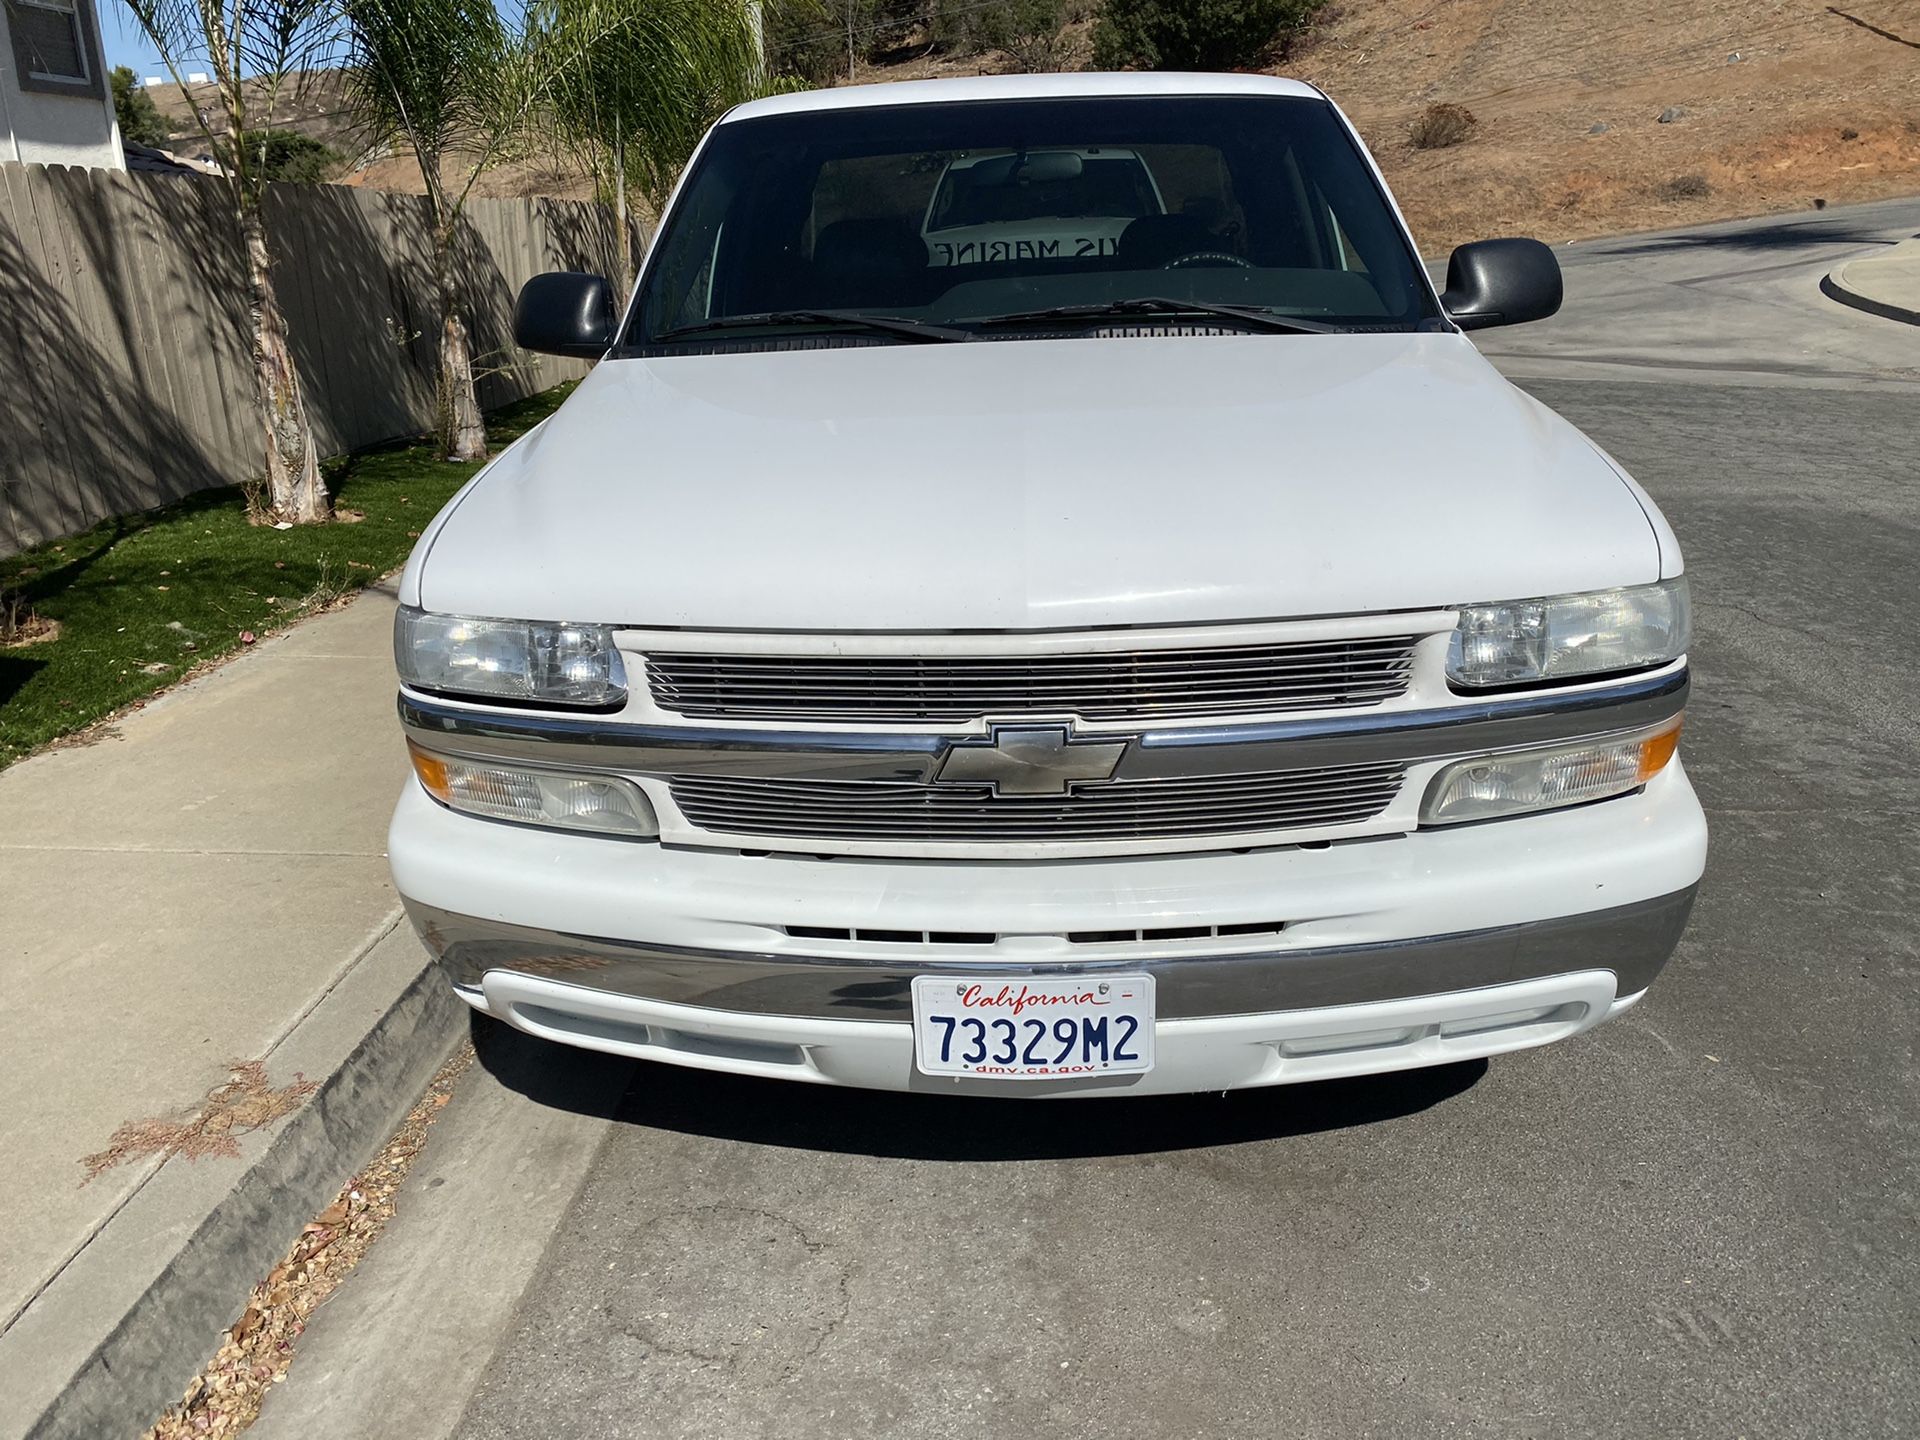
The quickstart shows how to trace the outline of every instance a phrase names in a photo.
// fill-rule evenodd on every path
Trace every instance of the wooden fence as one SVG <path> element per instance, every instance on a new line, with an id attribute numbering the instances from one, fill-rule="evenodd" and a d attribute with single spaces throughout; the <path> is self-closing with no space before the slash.
<path id="1" fill-rule="evenodd" d="M 212 178 L 0 164 L 0 556 L 210 487 L 239 483 L 263 471 L 264 441 L 253 379 L 243 257 L 221 182 Z M 432 428 L 437 332 L 423 199 L 346 187 L 270 186 L 268 201 L 279 291 L 311 418 L 324 454 Z M 470 202 L 457 251 L 478 367 L 508 367 L 481 379 L 481 403 L 490 408 L 584 373 L 583 364 L 512 350 L 509 315 L 520 283 L 544 269 L 613 270 L 616 225 L 602 206 L 539 199 Z"/>

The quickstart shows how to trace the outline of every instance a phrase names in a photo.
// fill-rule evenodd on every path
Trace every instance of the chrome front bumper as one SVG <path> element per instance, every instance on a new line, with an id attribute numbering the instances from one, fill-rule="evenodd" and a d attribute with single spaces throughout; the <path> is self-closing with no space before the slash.
<path id="1" fill-rule="evenodd" d="M 1612 971 L 1617 996 L 1632 996 L 1647 988 L 1669 959 L 1686 924 L 1696 890 L 1693 885 L 1665 896 L 1586 914 L 1435 936 L 1375 943 L 1224 955 L 1135 956 L 1037 962 L 998 958 L 901 960 L 896 954 L 868 961 L 842 956 L 777 955 L 674 948 L 516 926 L 455 914 L 409 899 L 408 914 L 447 977 L 470 996 L 478 993 L 483 976 L 496 971 L 552 980 L 620 996 L 742 1014 L 848 1021 L 905 1022 L 910 1012 L 909 987 L 915 975 L 1012 978 L 1142 972 L 1155 975 L 1161 1019 L 1192 1019 L 1303 1010 L 1430 996 L 1590 971 Z"/>

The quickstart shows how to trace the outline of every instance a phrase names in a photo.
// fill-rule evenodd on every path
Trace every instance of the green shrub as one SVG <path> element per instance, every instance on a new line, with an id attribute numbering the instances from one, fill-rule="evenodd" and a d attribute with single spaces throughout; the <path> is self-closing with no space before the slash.
<path id="1" fill-rule="evenodd" d="M 116 116 L 123 141 L 157 148 L 166 146 L 171 137 L 171 128 L 145 89 L 137 86 L 135 71 L 125 66 L 117 66 L 111 72 L 110 83 Z"/>
<path id="2" fill-rule="evenodd" d="M 1324 0 L 1105 0 L 1093 34 L 1095 66 L 1105 69 L 1216 70 L 1256 65 L 1273 48 L 1304 27 Z"/>
<path id="3" fill-rule="evenodd" d="M 851 60 L 875 64 L 922 54 L 928 46 L 953 57 L 996 52 L 1005 55 L 1016 69 L 1031 71 L 1060 68 L 1068 62 L 1066 27 L 1091 17 L 1096 0 L 767 0 L 762 10 L 770 67 L 776 75 L 792 76 L 814 85 L 830 84 L 848 76 Z"/>
<path id="4" fill-rule="evenodd" d="M 1005 54 L 1017 69 L 1030 72 L 1059 68 L 1065 59 L 1063 29 L 1084 7 L 1059 0 L 942 0 L 933 6 L 929 26 L 930 40 L 948 54 L 964 55 L 998 51 Z"/>
<path id="5" fill-rule="evenodd" d="M 777 75 L 795 76 L 817 86 L 848 77 L 850 58 L 871 63 L 930 22 L 931 0 L 765 0 L 762 15 L 770 69 Z"/>
<path id="6" fill-rule="evenodd" d="M 333 178 L 345 164 L 345 158 L 337 150 L 314 138 L 288 130 L 271 129 L 250 131 L 245 134 L 244 141 L 249 161 L 262 167 L 265 179 L 285 183 L 323 183 Z"/>
<path id="7" fill-rule="evenodd" d="M 847 43 L 821 0 L 765 0 L 762 16 L 769 68 L 776 74 L 796 77 L 813 85 L 826 84 L 847 73 Z"/>

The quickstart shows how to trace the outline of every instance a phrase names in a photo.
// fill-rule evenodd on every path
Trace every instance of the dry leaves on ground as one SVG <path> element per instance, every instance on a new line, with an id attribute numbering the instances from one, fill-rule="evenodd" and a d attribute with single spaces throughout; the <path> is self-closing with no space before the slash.
<path id="1" fill-rule="evenodd" d="M 16 620 L 0 628 L 0 648 L 21 648 L 54 640 L 59 637 L 61 626 L 59 621 L 28 612 Z"/>
<path id="2" fill-rule="evenodd" d="M 163 1115 L 127 1122 L 114 1131 L 106 1149 L 81 1158 L 86 1173 L 82 1185 L 119 1165 L 158 1154 L 163 1160 L 177 1154 L 191 1160 L 209 1157 L 238 1158 L 238 1135 L 260 1128 L 290 1113 L 319 1087 L 298 1074 L 292 1084 L 275 1089 L 268 1086 L 265 1061 L 232 1062 L 227 1080 L 209 1092 L 201 1108 L 186 1117 Z"/>
<path id="3" fill-rule="evenodd" d="M 294 1344 L 312 1314 L 359 1261 L 394 1213 L 396 1193 L 426 1140 L 428 1129 L 451 1098 L 452 1087 L 475 1057 L 471 1045 L 465 1045 L 437 1072 L 423 1096 L 373 1161 L 305 1228 L 280 1263 L 251 1292 L 238 1320 L 225 1332 L 217 1354 L 185 1390 L 181 1403 L 168 1409 L 142 1440 L 220 1440 L 240 1434 L 256 1420 L 268 1389 L 283 1379 L 293 1358 Z"/>

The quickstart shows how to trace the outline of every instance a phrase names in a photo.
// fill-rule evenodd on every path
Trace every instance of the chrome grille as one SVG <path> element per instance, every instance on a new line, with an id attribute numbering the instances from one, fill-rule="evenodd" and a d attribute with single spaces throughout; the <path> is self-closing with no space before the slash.
<path id="1" fill-rule="evenodd" d="M 1408 687 L 1416 636 L 1398 635 L 1340 640 L 1176 649 L 1000 656 L 885 656 L 650 653 L 645 657 L 652 696 L 661 708 L 691 716 L 863 723 L 965 720 L 997 714 L 1071 714 L 1092 720 L 1200 717 L 1370 705 L 1401 696 Z"/>
<path id="2" fill-rule="evenodd" d="M 1126 840 L 1246 834 L 1354 824 L 1376 817 L 1394 799 L 1405 770 L 1389 763 L 1293 771 L 1150 780 L 1115 780 L 1080 784 L 1063 796 L 997 796 L 989 785 L 934 784 L 913 781 L 786 779 L 721 776 L 680 776 L 670 782 L 674 800 L 691 823 L 709 831 L 729 834 L 813 838 L 968 842 Z"/>

